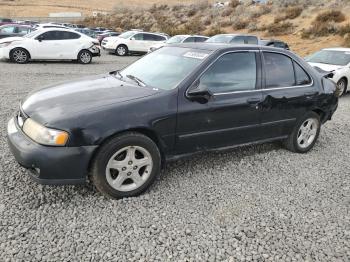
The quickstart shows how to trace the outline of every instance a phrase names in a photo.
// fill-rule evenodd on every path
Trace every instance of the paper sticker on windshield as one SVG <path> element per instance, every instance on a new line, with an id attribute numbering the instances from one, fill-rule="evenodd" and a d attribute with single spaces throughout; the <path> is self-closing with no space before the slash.
<path id="1" fill-rule="evenodd" d="M 203 59 L 209 55 L 205 53 L 193 52 L 188 52 L 184 54 L 184 57 L 199 59 Z"/>

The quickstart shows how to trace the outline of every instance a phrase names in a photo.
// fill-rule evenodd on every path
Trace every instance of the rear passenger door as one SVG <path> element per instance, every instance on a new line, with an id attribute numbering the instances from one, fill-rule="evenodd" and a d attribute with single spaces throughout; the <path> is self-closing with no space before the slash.
<path id="1" fill-rule="evenodd" d="M 288 56 L 277 52 L 262 52 L 263 70 L 265 80 L 263 86 L 262 120 L 263 133 L 265 134 L 265 138 L 270 138 L 287 136 L 292 130 L 297 120 L 307 112 L 307 107 L 312 105 L 315 95 L 318 94 L 318 90 L 313 84 L 312 78 L 308 75 L 301 65 Z"/>

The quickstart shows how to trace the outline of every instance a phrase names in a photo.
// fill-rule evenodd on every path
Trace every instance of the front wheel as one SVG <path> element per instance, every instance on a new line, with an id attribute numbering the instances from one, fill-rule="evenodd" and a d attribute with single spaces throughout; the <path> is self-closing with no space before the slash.
<path id="1" fill-rule="evenodd" d="M 347 85 L 347 83 L 346 79 L 343 78 L 341 79 L 337 82 L 338 96 L 340 97 L 345 94 Z"/>
<path id="2" fill-rule="evenodd" d="M 15 49 L 11 51 L 10 55 L 10 59 L 11 61 L 19 64 L 23 64 L 28 63 L 29 59 L 30 59 L 30 55 L 28 51 L 22 48 L 15 48 Z"/>
<path id="3" fill-rule="evenodd" d="M 100 148 L 93 162 L 90 177 L 93 183 L 100 192 L 109 197 L 119 199 L 119 198 L 136 196 L 144 192 L 154 181 L 160 171 L 161 159 L 159 150 L 156 144 L 148 137 L 138 133 L 130 132 L 118 136 L 109 141 Z"/>
<path id="4" fill-rule="evenodd" d="M 311 150 L 315 144 L 319 136 L 321 125 L 320 116 L 314 112 L 310 112 L 298 121 L 292 133 L 285 142 L 285 145 L 287 149 L 293 152 L 301 153 L 305 153 Z"/>
<path id="5" fill-rule="evenodd" d="M 79 63 L 83 64 L 87 64 L 91 63 L 92 59 L 92 55 L 90 51 L 86 50 L 83 50 L 79 52 L 78 57 L 77 59 Z"/>
<path id="6" fill-rule="evenodd" d="M 116 54 L 119 56 L 126 56 L 128 53 L 128 48 L 124 45 L 119 45 L 116 49 Z"/>

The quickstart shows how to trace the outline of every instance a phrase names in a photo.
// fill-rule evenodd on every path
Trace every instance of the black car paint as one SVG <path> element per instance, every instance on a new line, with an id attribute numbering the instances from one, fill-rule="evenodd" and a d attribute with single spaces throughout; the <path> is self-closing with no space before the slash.
<path id="1" fill-rule="evenodd" d="M 212 50 L 212 54 L 180 83 L 177 88 L 168 91 L 155 89 L 150 87 L 139 87 L 135 83 L 122 81 L 112 74 L 94 77 L 46 88 L 30 95 L 22 105 L 23 114 L 48 127 L 61 129 L 69 132 L 70 136 L 67 146 L 62 148 L 48 147 L 37 145 L 34 156 L 17 140 L 9 136 L 9 142 L 17 161 L 28 168 L 40 167 L 41 163 L 32 164 L 31 159 L 44 159 L 45 150 L 61 152 L 67 149 L 68 158 L 64 157 L 68 162 L 64 171 L 57 167 L 54 172 L 41 170 L 37 182 L 48 183 L 54 179 L 58 183 L 70 183 L 71 178 L 72 183 L 85 181 L 90 162 L 99 145 L 111 137 L 126 131 L 138 131 L 152 138 L 158 144 L 164 160 L 176 159 L 182 156 L 204 151 L 230 147 L 246 144 L 284 139 L 291 133 L 296 121 L 308 111 L 314 111 L 320 114 L 323 122 L 329 120 L 336 109 L 338 101 L 334 94 L 335 86 L 331 81 L 326 79 L 301 59 L 289 51 L 273 48 L 244 45 L 238 46 L 207 44 L 181 44 L 173 46 Z M 187 93 L 191 86 L 205 69 L 209 67 L 223 53 L 243 51 L 256 53 L 258 65 L 258 82 L 254 91 L 248 92 L 234 92 L 222 95 L 214 94 L 207 103 L 199 103 L 189 98 Z M 263 59 L 260 50 L 282 53 L 290 57 L 305 68 L 313 80 L 312 85 L 291 88 L 265 89 L 265 73 L 261 63 Z M 76 154 L 81 155 L 81 163 L 76 164 Z M 28 146 L 35 143 L 26 138 Z M 57 170 L 62 170 L 64 174 L 59 175 Z M 71 152 L 72 148 L 79 151 Z M 73 154 L 72 160 L 68 159 Z"/>

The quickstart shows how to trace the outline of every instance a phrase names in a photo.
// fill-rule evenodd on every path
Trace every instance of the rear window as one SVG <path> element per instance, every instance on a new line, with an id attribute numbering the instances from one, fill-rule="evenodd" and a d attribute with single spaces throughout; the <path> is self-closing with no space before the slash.
<path id="1" fill-rule="evenodd" d="M 281 54 L 275 53 L 264 52 L 264 58 L 266 77 L 266 88 L 271 88 L 286 87 L 293 86 L 295 82 L 294 73 L 293 63 L 291 59 L 286 56 Z"/>

